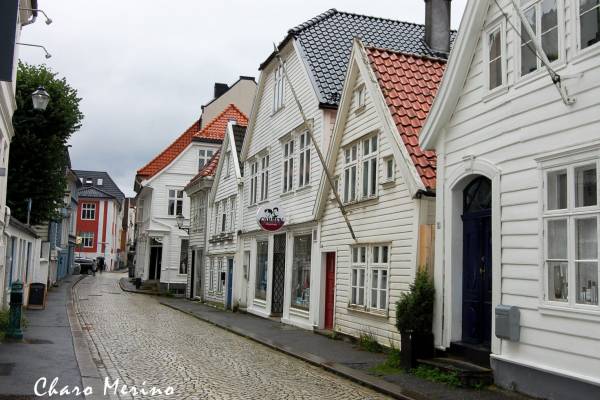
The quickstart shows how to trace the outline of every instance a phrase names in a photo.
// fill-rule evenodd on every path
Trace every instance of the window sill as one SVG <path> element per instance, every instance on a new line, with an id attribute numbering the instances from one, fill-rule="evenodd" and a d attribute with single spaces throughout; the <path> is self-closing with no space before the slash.
<path id="1" fill-rule="evenodd" d="M 596 306 L 588 306 L 591 308 L 574 308 L 565 306 L 561 306 L 554 303 L 543 303 L 538 307 L 540 314 L 566 318 L 591 321 L 600 322 L 600 309 Z"/>
<path id="2" fill-rule="evenodd" d="M 362 105 L 355 110 L 354 113 L 356 115 L 362 114 L 366 109 L 366 104 L 364 104 Z"/>
<path id="3" fill-rule="evenodd" d="M 295 192 L 293 189 L 291 190 L 290 190 L 286 192 L 282 192 L 280 195 L 281 198 L 291 197 Z"/>
<path id="4" fill-rule="evenodd" d="M 278 114 L 283 110 L 285 109 L 285 104 L 281 106 L 277 109 L 272 111 L 271 116 L 272 117 L 273 117 Z"/>
<path id="5" fill-rule="evenodd" d="M 350 209 L 354 208 L 358 208 L 362 206 L 374 205 L 379 203 L 379 198 L 380 197 L 376 196 L 375 197 L 371 197 L 364 199 L 362 199 L 347 203 L 343 203 L 344 206 Z"/>
<path id="6" fill-rule="evenodd" d="M 576 49 L 577 53 L 575 57 L 571 61 L 572 64 L 575 65 L 596 57 L 600 56 L 600 43 L 595 43 L 595 44 L 585 49 Z"/>
<path id="7" fill-rule="evenodd" d="M 292 305 L 290 307 L 290 314 L 293 315 L 305 318 L 308 318 L 309 316 L 309 310 L 307 309 L 296 307 Z"/>
<path id="8" fill-rule="evenodd" d="M 310 190 L 311 186 L 311 184 L 310 183 L 296 189 L 296 193 L 299 193 Z"/>
<path id="9" fill-rule="evenodd" d="M 366 307 L 353 305 L 350 304 L 346 307 L 349 311 L 367 315 L 375 317 L 388 319 L 389 317 L 389 311 L 387 310 L 383 311 L 373 310 L 367 309 Z"/>
<path id="10" fill-rule="evenodd" d="M 395 185 L 395 183 L 396 183 L 394 178 L 387 180 L 381 182 L 380 185 L 383 187 L 390 187 Z"/>
<path id="11" fill-rule="evenodd" d="M 509 88 L 507 84 L 505 84 L 488 92 L 482 99 L 483 102 L 486 103 L 504 95 L 508 93 Z"/>
<path id="12" fill-rule="evenodd" d="M 540 80 L 546 78 L 550 79 L 547 71 L 544 66 L 542 66 L 536 70 L 524 76 L 520 76 L 512 88 L 519 89 L 532 83 Z M 563 60 L 558 60 L 553 63 L 549 64 L 553 67 L 554 71 L 558 73 L 566 68 L 566 63 L 563 62 Z"/>

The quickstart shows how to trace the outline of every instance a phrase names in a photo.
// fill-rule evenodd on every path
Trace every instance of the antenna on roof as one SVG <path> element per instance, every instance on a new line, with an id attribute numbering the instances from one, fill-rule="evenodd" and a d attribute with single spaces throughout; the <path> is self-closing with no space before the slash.
<path id="1" fill-rule="evenodd" d="M 528 36 L 529 43 L 526 44 L 530 49 L 542 63 L 545 67 L 558 91 L 563 101 L 567 105 L 571 105 L 575 104 L 575 98 L 569 96 L 566 86 L 564 86 L 562 77 L 550 66 L 550 62 L 546 54 L 538 40 L 536 34 L 533 30 L 529 22 L 520 7 L 515 0 L 510 0 Z M 516 32 L 519 32 L 510 19 L 499 4 L 498 0 L 494 0 L 496 5 L 507 21 Z M 520 32 L 520 38 L 525 39 L 522 32 Z"/>
<path id="2" fill-rule="evenodd" d="M 357 241 L 354 231 L 347 215 L 347 212 L 343 204 L 335 187 L 334 179 L 328 169 L 323 155 L 314 136 L 312 126 L 309 122 L 304 112 L 301 104 L 287 73 L 286 67 L 275 43 L 273 43 L 275 56 L 279 62 L 283 72 L 284 79 L 288 84 L 293 97 L 298 108 L 308 133 L 318 155 L 320 161 L 324 169 L 327 180 L 333 190 L 335 198 L 347 226 L 354 241 Z"/>

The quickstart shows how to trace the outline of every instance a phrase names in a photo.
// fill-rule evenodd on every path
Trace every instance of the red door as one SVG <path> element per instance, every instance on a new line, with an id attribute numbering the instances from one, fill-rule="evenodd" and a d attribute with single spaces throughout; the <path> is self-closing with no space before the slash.
<path id="1" fill-rule="evenodd" d="M 333 329 L 334 301 L 335 283 L 335 253 L 331 252 L 326 254 L 326 281 L 325 304 L 325 329 L 329 330 Z"/>

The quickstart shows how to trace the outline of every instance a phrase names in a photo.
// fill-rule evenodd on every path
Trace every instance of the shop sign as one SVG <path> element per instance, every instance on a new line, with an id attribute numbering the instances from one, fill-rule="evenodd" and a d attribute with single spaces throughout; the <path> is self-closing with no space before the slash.
<path id="1" fill-rule="evenodd" d="M 284 211 L 282 207 L 277 204 L 266 204 L 259 207 L 256 214 L 256 219 L 258 224 L 262 229 L 266 231 L 273 232 L 280 230 L 284 226 L 286 222 L 286 216 Z"/>

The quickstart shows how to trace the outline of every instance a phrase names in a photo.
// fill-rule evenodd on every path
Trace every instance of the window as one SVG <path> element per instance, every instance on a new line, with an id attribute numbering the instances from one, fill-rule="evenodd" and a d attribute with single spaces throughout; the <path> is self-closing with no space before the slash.
<path id="1" fill-rule="evenodd" d="M 93 183 L 93 179 L 91 178 L 85 178 L 85 184 L 88 185 L 92 185 Z"/>
<path id="2" fill-rule="evenodd" d="M 366 89 L 364 84 L 361 84 L 355 91 L 355 98 L 356 108 L 357 110 L 361 109 L 365 106 L 366 102 Z"/>
<path id="3" fill-rule="evenodd" d="M 376 196 L 377 182 L 377 161 L 378 139 L 377 135 L 362 141 L 362 198 L 368 198 Z"/>
<path id="4" fill-rule="evenodd" d="M 200 195 L 194 197 L 192 201 L 191 226 L 192 232 L 199 232 L 203 226 L 204 218 L 204 195 Z"/>
<path id="5" fill-rule="evenodd" d="M 269 180 L 269 154 L 261 158 L 261 184 L 260 197 L 260 201 L 268 200 Z"/>
<path id="6" fill-rule="evenodd" d="M 221 202 L 215 202 L 214 205 L 213 209 L 214 221 L 212 230 L 213 234 L 217 234 L 219 231 L 219 226 L 220 212 Z"/>
<path id="7" fill-rule="evenodd" d="M 502 35 L 502 30 L 501 26 L 498 26 L 491 31 L 487 33 L 488 57 L 488 61 L 489 89 L 492 90 L 503 85 L 504 81 L 504 77 L 503 52 L 502 48 L 503 44 Z"/>
<path id="8" fill-rule="evenodd" d="M 388 307 L 388 283 L 390 259 L 390 245 L 377 244 L 373 245 L 351 246 L 351 305 L 358 306 L 362 306 L 368 309 L 376 311 L 385 311 Z M 367 286 L 369 289 L 370 296 L 365 296 L 365 290 Z"/>
<path id="9" fill-rule="evenodd" d="M 534 3 L 524 10 L 524 14 L 536 37 L 537 42 L 540 43 L 550 62 L 557 60 L 559 57 L 559 52 L 558 17 L 556 0 L 541 0 Z M 521 28 L 521 75 L 524 76 L 536 70 L 542 66 L 541 60 L 537 57 L 535 49 L 531 39 L 522 23 Z"/>
<path id="10" fill-rule="evenodd" d="M 209 268 L 209 291 L 211 291 L 211 292 L 215 290 L 215 262 L 214 258 L 210 258 L 209 263 L 210 263 Z"/>
<path id="11" fill-rule="evenodd" d="M 367 249 L 365 246 L 351 247 L 351 299 L 350 304 L 357 306 L 365 306 L 365 299 L 364 295 L 365 287 L 366 253 Z"/>
<path id="12" fill-rule="evenodd" d="M 181 239 L 180 259 L 179 274 L 187 274 L 188 268 L 188 260 L 189 240 L 187 239 Z"/>
<path id="13" fill-rule="evenodd" d="M 258 173 L 258 163 L 255 161 L 250 163 L 250 204 L 256 204 L 257 200 Z"/>
<path id="14" fill-rule="evenodd" d="M 231 232 L 235 232 L 235 220 L 237 207 L 236 206 L 236 200 L 237 202 L 236 196 L 232 196 L 229 200 L 229 205 L 228 227 L 228 231 Z"/>
<path id="15" fill-rule="evenodd" d="M 81 246 L 84 248 L 93 248 L 94 246 L 94 233 L 90 232 L 85 232 L 81 233 Z"/>
<path id="16" fill-rule="evenodd" d="M 394 181 L 395 177 L 395 167 L 394 158 L 391 156 L 384 158 L 384 164 L 385 172 L 384 179 L 385 177 L 385 182 L 390 182 Z"/>
<path id="17" fill-rule="evenodd" d="M 310 170 L 311 166 L 310 151 L 310 135 L 306 132 L 301 134 L 299 138 L 299 182 L 298 186 L 303 187 L 309 184 L 310 180 Z"/>
<path id="18" fill-rule="evenodd" d="M 283 192 L 286 193 L 293 189 L 293 185 L 294 155 L 294 140 L 290 140 L 284 144 L 283 149 Z"/>
<path id="19" fill-rule="evenodd" d="M 199 151 L 199 159 L 198 170 L 200 171 L 208 162 L 212 157 L 214 153 L 213 150 L 201 149 Z"/>
<path id="20" fill-rule="evenodd" d="M 95 220 L 96 204 L 94 203 L 83 203 L 82 206 L 81 215 L 81 219 L 84 220 Z"/>
<path id="21" fill-rule="evenodd" d="M 267 282 L 268 256 L 268 241 L 264 240 L 265 241 L 257 241 L 256 271 L 255 286 L 255 299 L 266 300 Z"/>
<path id="22" fill-rule="evenodd" d="M 231 162 L 231 154 L 229 151 L 226 155 L 225 164 L 224 163 L 225 172 L 225 176 L 226 178 L 230 176 Z"/>
<path id="23" fill-rule="evenodd" d="M 312 235 L 308 234 L 294 237 L 292 273 L 292 291 L 291 306 L 297 308 L 308 310 L 310 303 L 310 283 Z"/>
<path id="24" fill-rule="evenodd" d="M 589 47 L 599 42 L 600 40 L 600 0 L 580 0 L 579 14 L 580 13 L 579 19 L 580 21 L 580 38 L 581 48 L 584 49 Z"/>
<path id="25" fill-rule="evenodd" d="M 598 161 L 590 161 L 545 171 L 545 194 L 544 221 L 545 265 L 547 276 L 547 287 L 546 300 L 560 302 L 573 306 L 584 305 L 598 306 L 598 279 L 599 275 L 598 250 L 598 237 L 600 210 L 598 206 Z"/>
<path id="26" fill-rule="evenodd" d="M 220 212 L 221 216 L 220 221 L 221 219 L 220 232 L 222 233 L 226 232 L 227 224 L 227 217 L 229 210 L 228 211 L 229 203 L 227 199 L 222 201 L 221 200 Z"/>
<path id="27" fill-rule="evenodd" d="M 224 282 L 223 259 L 222 258 L 218 258 L 217 263 L 217 268 L 216 273 L 217 271 L 217 293 L 221 293 L 223 292 Z"/>
<path id="28" fill-rule="evenodd" d="M 283 106 L 284 102 L 284 75 L 283 68 L 280 64 L 275 70 L 274 75 L 273 100 L 273 112 L 277 111 Z"/>
<path id="29" fill-rule="evenodd" d="M 344 150 L 344 195 L 343 199 L 344 203 L 352 202 L 356 200 L 356 190 L 357 168 L 358 149 L 358 145 L 354 144 Z"/>
<path id="30" fill-rule="evenodd" d="M 103 184 L 103 180 L 102 178 L 98 178 L 97 180 L 97 184 L 98 186 L 102 186 Z"/>
<path id="31" fill-rule="evenodd" d="M 175 189 L 168 189 L 168 216 L 175 216 L 183 213 L 183 191 Z"/>

